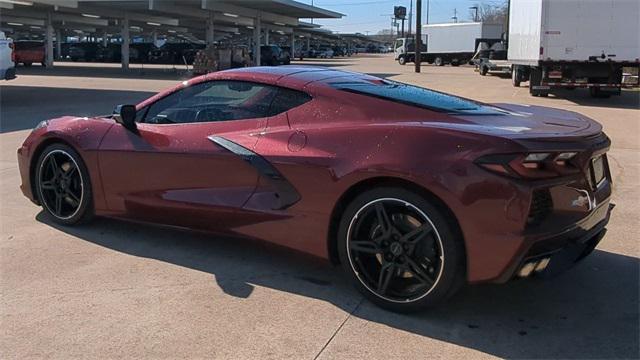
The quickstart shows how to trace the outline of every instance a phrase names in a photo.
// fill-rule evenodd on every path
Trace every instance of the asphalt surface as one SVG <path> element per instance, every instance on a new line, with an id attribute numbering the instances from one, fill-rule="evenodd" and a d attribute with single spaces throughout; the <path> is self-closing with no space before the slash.
<path id="1" fill-rule="evenodd" d="M 145 68 L 124 74 L 116 68 L 101 69 L 94 64 L 65 64 L 54 69 L 20 69 L 18 79 L 0 84 L 0 357 L 5 358 L 222 358 L 301 359 L 476 358 L 495 357 L 518 358 L 640 358 L 639 334 L 640 253 L 638 224 L 640 220 L 640 92 L 625 92 L 621 97 L 594 100 L 580 89 L 547 98 L 531 98 L 526 88 L 513 88 L 509 80 L 493 76 L 481 77 L 470 68 L 424 66 L 421 74 L 412 73 L 413 66 L 400 66 L 387 56 L 307 61 L 302 63 L 339 67 L 429 87 L 483 101 L 523 103 L 556 107 L 580 112 L 601 122 L 614 143 L 609 154 L 615 185 L 613 201 L 617 204 L 606 237 L 595 252 L 580 265 L 555 279 L 518 281 L 503 285 L 469 286 L 445 305 L 421 314 L 400 315 L 383 311 L 366 302 L 343 278 L 339 269 L 317 259 L 259 243 L 215 237 L 105 219 L 77 228 L 55 226 L 20 193 L 15 151 L 33 126 L 41 120 L 65 114 L 84 115 L 109 113 L 115 104 L 136 102 L 180 81 L 185 74 L 179 69 Z"/>

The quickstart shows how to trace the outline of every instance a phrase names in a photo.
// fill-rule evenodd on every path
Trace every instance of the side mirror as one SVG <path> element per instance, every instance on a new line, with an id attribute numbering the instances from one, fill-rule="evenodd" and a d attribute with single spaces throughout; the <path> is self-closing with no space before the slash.
<path id="1" fill-rule="evenodd" d="M 135 120 L 136 116 L 136 107 L 133 105 L 118 105 L 114 110 L 113 115 L 113 119 L 118 123 L 119 123 L 127 129 L 131 131 L 136 131 L 137 129 Z"/>

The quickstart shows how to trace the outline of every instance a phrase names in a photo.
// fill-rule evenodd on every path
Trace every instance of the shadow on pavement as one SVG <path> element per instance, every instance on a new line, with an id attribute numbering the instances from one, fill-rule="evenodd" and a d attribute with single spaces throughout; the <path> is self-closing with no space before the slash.
<path id="1" fill-rule="evenodd" d="M 549 106 L 553 106 L 553 102 L 554 98 L 559 99 L 565 99 L 579 105 L 595 107 L 627 109 L 640 109 L 640 91 L 635 91 L 623 90 L 620 96 L 613 95 L 608 98 L 594 98 L 589 95 L 589 91 L 585 89 L 565 90 L 560 89 L 552 93 L 553 95 L 548 98 L 549 102 Z"/>
<path id="2" fill-rule="evenodd" d="M 187 71 L 185 65 L 167 65 L 161 68 L 145 66 L 141 64 L 131 64 L 130 70 L 124 70 L 111 64 L 90 63 L 86 65 L 80 64 L 68 64 L 60 65 L 49 68 L 40 66 L 24 67 L 17 67 L 17 73 L 18 77 L 22 75 L 41 76 L 86 77 L 111 78 L 138 79 L 179 80 L 187 79 L 192 77 L 191 73 Z"/>
<path id="3" fill-rule="evenodd" d="M 636 358 L 639 354 L 638 306 L 640 259 L 597 250 L 581 264 L 558 278 L 542 281 L 533 279 L 501 285 L 469 286 L 446 304 L 421 314 L 401 315 L 384 311 L 366 302 L 357 307 L 362 298 L 344 279 L 339 268 L 332 267 L 324 261 L 252 240 L 222 238 L 204 234 L 181 231 L 102 218 L 82 227 L 63 227 L 53 224 L 42 211 L 36 219 L 76 237 L 125 254 L 157 260 L 212 274 L 212 286 L 218 286 L 228 295 L 243 298 L 250 297 L 255 285 L 330 302 L 356 317 L 422 336 L 448 342 L 496 356 L 510 358 Z"/>
<path id="4" fill-rule="evenodd" d="M 67 115 L 80 116 L 93 116 L 110 114 L 115 106 L 119 104 L 135 104 L 155 94 L 152 92 L 84 89 L 19 86 L 8 86 L 0 88 L 0 133 L 29 129 L 35 127 L 40 121 Z"/>

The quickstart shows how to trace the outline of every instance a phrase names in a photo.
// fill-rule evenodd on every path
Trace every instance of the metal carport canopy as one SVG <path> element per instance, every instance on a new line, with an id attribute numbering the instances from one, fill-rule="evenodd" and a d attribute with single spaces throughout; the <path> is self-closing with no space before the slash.
<path id="1" fill-rule="evenodd" d="M 343 14 L 290 0 L 237 0 L 231 1 L 215 0 L 39 0 L 0 0 L 0 6 L 3 10 L 3 18 L 20 17 L 26 25 L 32 17 L 39 26 L 44 25 L 48 54 L 52 54 L 53 28 L 59 29 L 63 28 L 76 29 L 81 26 L 92 29 L 113 32 L 114 26 L 121 27 L 121 36 L 127 40 L 123 46 L 123 54 L 128 49 L 129 27 L 142 30 L 141 26 L 133 26 L 132 23 L 143 26 L 145 31 L 161 31 L 166 28 L 181 32 L 188 28 L 193 33 L 200 33 L 204 30 L 209 39 L 213 39 L 213 29 L 222 32 L 237 33 L 239 26 L 259 29 L 263 24 L 265 28 L 280 29 L 288 32 L 298 27 L 300 18 L 341 18 Z M 123 56 L 123 68 L 128 67 L 128 57 Z M 47 63 L 52 64 L 53 56 L 47 56 Z M 254 36 L 254 41 L 261 36 Z M 1 21 L 6 24 L 6 20 Z"/>

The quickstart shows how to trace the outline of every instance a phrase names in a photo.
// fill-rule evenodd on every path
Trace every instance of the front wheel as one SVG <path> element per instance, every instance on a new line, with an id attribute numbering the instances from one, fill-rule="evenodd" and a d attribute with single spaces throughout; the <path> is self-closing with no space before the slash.
<path id="1" fill-rule="evenodd" d="M 398 59 L 398 63 L 401 65 L 405 65 L 407 62 L 406 57 L 404 56 L 400 56 Z"/>
<path id="2" fill-rule="evenodd" d="M 408 312 L 420 310 L 434 305 L 456 292 L 464 281 L 464 252 L 461 239 L 441 210 L 422 196 L 404 189 L 392 187 L 381 187 L 366 192 L 357 197 L 347 208 L 341 220 L 338 235 L 338 251 L 343 268 L 358 289 L 370 300 L 378 305 L 391 311 Z"/>
<path id="3" fill-rule="evenodd" d="M 38 198 L 45 212 L 51 217 L 54 222 L 64 225 L 73 225 L 90 219 L 93 214 L 92 190 L 88 170 L 78 153 L 69 146 L 62 144 L 53 144 L 46 148 L 39 157 L 34 178 Z"/>

